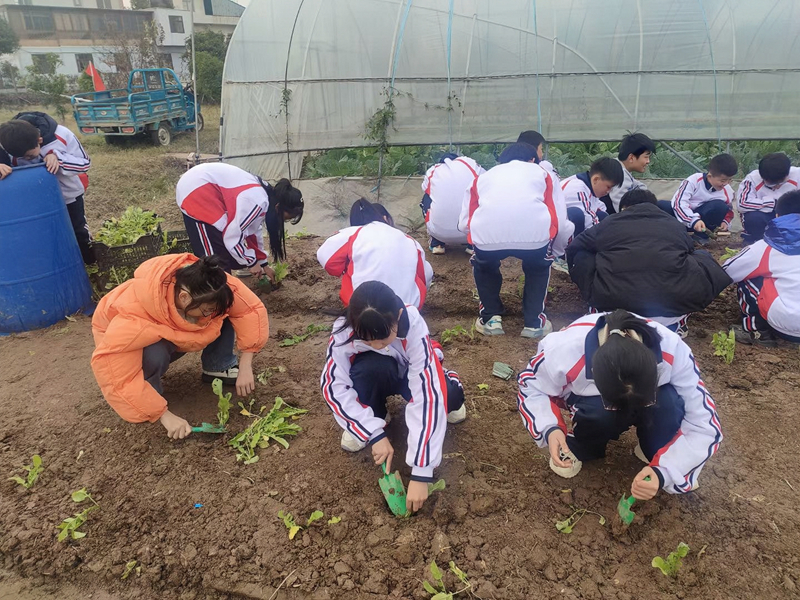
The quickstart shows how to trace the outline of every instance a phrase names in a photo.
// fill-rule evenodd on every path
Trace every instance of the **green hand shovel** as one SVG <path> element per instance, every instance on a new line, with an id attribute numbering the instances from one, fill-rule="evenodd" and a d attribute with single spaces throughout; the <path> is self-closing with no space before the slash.
<path id="1" fill-rule="evenodd" d="M 406 505 L 406 493 L 403 482 L 398 471 L 393 474 L 387 472 L 385 461 L 382 465 L 383 475 L 379 480 L 380 487 L 392 514 L 398 517 L 406 517 L 408 512 Z"/>
<path id="2" fill-rule="evenodd" d="M 636 499 L 632 496 L 626 498 L 625 494 L 623 494 L 621 499 L 619 502 L 617 507 L 620 518 L 625 525 L 630 525 L 635 518 L 635 514 L 631 509 Z M 644 481 L 650 481 L 649 475 Z"/>
<path id="3" fill-rule="evenodd" d="M 203 422 L 200 427 L 192 427 L 192 432 L 197 433 L 199 432 L 217 434 L 221 434 L 226 432 L 226 427 L 216 424 L 212 424 Z"/>

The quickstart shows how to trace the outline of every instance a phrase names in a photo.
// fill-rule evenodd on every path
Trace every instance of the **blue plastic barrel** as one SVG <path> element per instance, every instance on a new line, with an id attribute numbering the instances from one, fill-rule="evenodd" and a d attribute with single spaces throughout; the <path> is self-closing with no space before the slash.
<path id="1" fill-rule="evenodd" d="M 0 334 L 25 331 L 49 326 L 75 312 L 92 309 L 91 288 L 63 198 L 55 176 L 48 173 L 43 165 L 14 168 L 12 173 L 0 182 Z"/>

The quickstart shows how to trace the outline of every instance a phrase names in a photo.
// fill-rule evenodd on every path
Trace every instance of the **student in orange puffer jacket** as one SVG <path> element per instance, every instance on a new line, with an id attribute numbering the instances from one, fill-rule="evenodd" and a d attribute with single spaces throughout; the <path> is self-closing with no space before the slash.
<path id="1" fill-rule="evenodd" d="M 106 400 L 123 419 L 130 422 L 162 422 L 170 438 L 183 439 L 192 431 L 186 420 L 170 412 L 162 393 L 161 379 L 172 362 L 187 352 L 203 351 L 203 372 L 227 371 L 233 377 L 225 383 L 235 383 L 238 395 L 245 396 L 254 390 L 252 359 L 268 340 L 268 318 L 266 308 L 253 292 L 237 279 L 225 273 L 217 256 L 199 258 L 189 253 L 155 257 L 138 266 L 133 278 L 106 295 L 99 303 L 91 323 L 96 346 L 91 362 L 96 379 Z M 232 326 L 231 336 L 221 327 L 227 318 Z M 234 333 L 241 354 L 238 360 L 233 350 Z"/>

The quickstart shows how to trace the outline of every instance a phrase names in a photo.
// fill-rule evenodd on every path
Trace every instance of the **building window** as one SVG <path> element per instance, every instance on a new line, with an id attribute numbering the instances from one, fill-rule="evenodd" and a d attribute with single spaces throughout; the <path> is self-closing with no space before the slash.
<path id="1" fill-rule="evenodd" d="M 18 5 L 29 6 L 33 5 L 32 4 L 32 0 L 18 0 Z"/>
<path id="2" fill-rule="evenodd" d="M 90 53 L 76 53 L 75 55 L 77 67 L 79 73 L 83 73 L 87 68 L 89 64 L 93 62 L 93 55 Z"/>
<path id="3" fill-rule="evenodd" d="M 77 7 L 81 7 L 82 5 L 82 0 L 73 0 L 74 6 Z"/>
<path id="4" fill-rule="evenodd" d="M 52 13 L 46 12 L 26 12 L 24 15 L 25 30 L 32 31 L 49 32 L 54 31 L 54 23 Z"/>
<path id="5" fill-rule="evenodd" d="M 97 8 L 102 9 L 112 9 L 112 4 L 111 0 L 97 0 Z"/>
<path id="6" fill-rule="evenodd" d="M 184 25 L 182 16 L 169 16 L 169 21 L 170 29 L 171 33 L 185 33 Z"/>
<path id="7" fill-rule="evenodd" d="M 160 68 L 167 68 L 172 69 L 174 65 L 173 64 L 172 55 L 168 53 L 160 53 L 158 56 L 158 63 Z"/>

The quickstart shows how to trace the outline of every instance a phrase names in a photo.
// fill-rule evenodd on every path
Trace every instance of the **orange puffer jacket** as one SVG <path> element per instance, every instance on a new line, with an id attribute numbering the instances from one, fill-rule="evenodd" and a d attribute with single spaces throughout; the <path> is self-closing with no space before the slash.
<path id="1" fill-rule="evenodd" d="M 191 254 L 175 254 L 153 258 L 140 265 L 134 273 L 134 278 L 124 283 L 105 296 L 98 305 L 92 320 L 92 328 L 96 346 L 91 363 L 97 381 L 106 400 L 123 419 L 130 422 L 156 422 L 167 409 L 167 401 L 144 379 L 142 357 L 144 348 L 163 339 L 173 342 L 180 352 L 194 352 L 202 350 L 219 336 L 223 320 L 228 317 L 236 333 L 237 344 L 241 352 L 258 352 L 268 340 L 268 318 L 266 308 L 254 293 L 236 278 L 228 276 L 228 283 L 234 294 L 234 302 L 228 313 L 199 324 L 192 324 L 181 317 L 175 306 L 174 274 L 179 269 L 195 262 L 199 259 Z"/>

